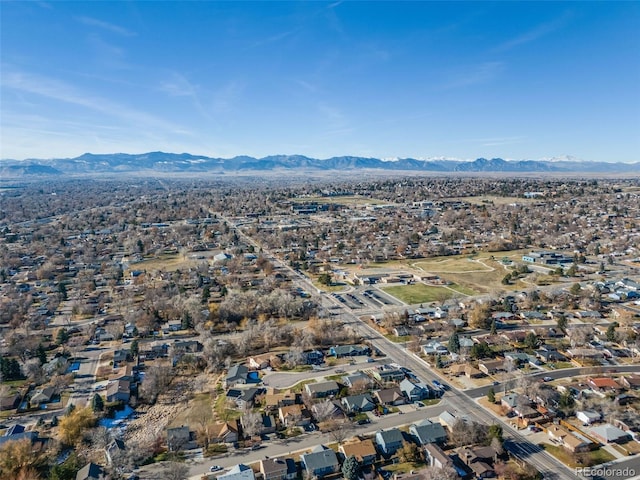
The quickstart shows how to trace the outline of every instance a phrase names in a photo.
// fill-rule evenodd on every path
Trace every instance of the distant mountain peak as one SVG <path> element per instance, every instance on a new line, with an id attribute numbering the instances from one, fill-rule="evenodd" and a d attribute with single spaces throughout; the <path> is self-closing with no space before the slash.
<path id="1" fill-rule="evenodd" d="M 505 172 L 516 173 L 631 173 L 640 172 L 640 163 L 622 163 L 586 162 L 568 155 L 541 160 L 507 160 L 500 158 L 465 160 L 444 157 L 426 158 L 410 158 L 392 157 L 378 158 L 351 156 L 342 156 L 320 159 L 294 154 L 281 154 L 262 157 L 238 156 L 231 158 L 215 158 L 187 153 L 170 153 L 156 151 L 138 154 L 117 153 L 109 154 L 85 153 L 75 158 L 41 160 L 33 159 L 21 161 L 9 160 L 0 160 L 0 174 L 1 178 L 29 176 L 70 175 L 101 175 L 146 172 L 168 173 L 172 172 L 197 175 L 256 171 L 287 170 L 293 173 L 297 170 L 340 171 L 374 170 L 383 171 L 408 171 L 450 173 L 460 172 L 495 173 Z"/>

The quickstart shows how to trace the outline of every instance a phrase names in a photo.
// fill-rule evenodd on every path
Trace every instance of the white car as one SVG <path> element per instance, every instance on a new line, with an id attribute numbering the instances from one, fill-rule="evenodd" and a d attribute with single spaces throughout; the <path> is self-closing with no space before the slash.
<path id="1" fill-rule="evenodd" d="M 222 470 L 222 467 L 218 465 L 214 465 L 210 467 L 210 472 L 214 472 L 217 471 Z"/>

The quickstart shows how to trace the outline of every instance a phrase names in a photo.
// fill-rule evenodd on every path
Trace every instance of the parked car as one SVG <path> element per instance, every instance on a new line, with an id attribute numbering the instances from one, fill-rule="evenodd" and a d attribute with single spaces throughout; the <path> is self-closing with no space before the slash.
<path id="1" fill-rule="evenodd" d="M 543 379 L 544 382 L 549 382 L 553 380 L 553 378 L 549 376 L 545 376 Z"/>
<path id="2" fill-rule="evenodd" d="M 212 465 L 210 468 L 210 472 L 215 472 L 223 469 L 222 468 L 222 467 L 218 465 Z"/>

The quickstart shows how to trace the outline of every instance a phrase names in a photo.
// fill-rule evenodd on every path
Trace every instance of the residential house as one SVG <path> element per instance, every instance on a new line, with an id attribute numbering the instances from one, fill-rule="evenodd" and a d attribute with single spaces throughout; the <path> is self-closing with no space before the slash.
<path id="1" fill-rule="evenodd" d="M 405 374 L 401 369 L 386 366 L 382 366 L 371 370 L 371 373 L 374 378 L 380 382 L 384 383 L 393 382 L 397 382 L 401 381 L 405 378 Z"/>
<path id="2" fill-rule="evenodd" d="M 249 370 L 247 366 L 241 365 L 234 365 L 229 369 L 227 374 L 225 378 L 225 388 L 229 388 L 239 384 L 247 384 L 249 376 Z"/>
<path id="3" fill-rule="evenodd" d="M 39 389 L 38 388 L 30 398 L 30 404 L 33 406 L 41 405 L 42 404 L 49 403 L 52 399 L 55 393 L 55 388 L 51 386 L 43 388 Z"/>
<path id="4" fill-rule="evenodd" d="M 76 474 L 76 480 L 105 480 L 106 476 L 101 466 L 94 463 L 90 462 L 79 470 Z"/>
<path id="5" fill-rule="evenodd" d="M 424 446 L 425 456 L 426 461 L 429 466 L 441 469 L 446 467 L 453 468 L 453 462 L 451 458 L 441 449 L 441 447 L 434 443 L 429 443 Z"/>
<path id="6" fill-rule="evenodd" d="M 478 378 L 483 377 L 486 375 L 481 371 L 475 367 L 471 364 L 468 364 L 464 365 L 464 375 L 468 378 L 472 379 L 473 378 Z"/>
<path id="7" fill-rule="evenodd" d="M 390 456 L 396 453 L 402 446 L 404 438 L 401 431 L 396 428 L 391 428 L 393 429 L 378 431 L 375 435 L 375 442 L 382 454 L 386 456 Z"/>
<path id="8" fill-rule="evenodd" d="M 582 410 L 575 413 L 576 418 L 584 424 L 582 425 L 590 425 L 593 423 L 598 422 L 602 419 L 602 415 L 598 412 L 589 410 Z"/>
<path id="9" fill-rule="evenodd" d="M 4 444 L 8 442 L 19 441 L 25 439 L 27 439 L 35 449 L 37 443 L 44 444 L 46 439 L 41 439 L 36 431 L 25 431 L 23 430 L 17 433 L 13 433 L 5 432 L 4 436 L 0 436 L 0 447 Z"/>
<path id="10" fill-rule="evenodd" d="M 255 355 L 248 358 L 247 364 L 250 369 L 259 370 L 266 369 L 271 367 L 271 361 L 274 354 L 268 353 L 260 355 Z"/>
<path id="11" fill-rule="evenodd" d="M 20 403 L 21 397 L 19 394 L 15 393 L 0 397 L 0 411 L 4 411 L 8 410 L 17 409 Z"/>
<path id="12" fill-rule="evenodd" d="M 622 390 L 622 388 L 613 378 L 605 377 L 598 378 L 588 378 L 587 383 L 591 388 L 592 390 L 603 393 L 608 392 L 618 392 Z"/>
<path id="13" fill-rule="evenodd" d="M 262 474 L 264 480 L 294 480 L 297 476 L 297 468 L 293 459 L 289 458 L 267 458 L 260 461 L 260 471 Z"/>
<path id="14" fill-rule="evenodd" d="M 605 444 L 610 443 L 623 443 L 631 439 L 631 435 L 624 431 L 619 428 L 607 423 L 603 425 L 591 428 L 589 432 L 591 436 Z"/>
<path id="15" fill-rule="evenodd" d="M 209 426 L 209 433 L 210 437 L 214 443 L 224 443 L 231 444 L 237 442 L 239 438 L 238 427 L 237 421 L 233 420 L 235 421 L 220 423 L 216 423 Z"/>
<path id="16" fill-rule="evenodd" d="M 327 382 L 311 383 L 305 384 L 305 390 L 307 394 L 313 398 L 324 398 L 337 395 L 339 393 L 340 389 L 339 385 L 334 381 L 325 381 Z"/>
<path id="17" fill-rule="evenodd" d="M 250 388 L 238 389 L 230 389 L 227 393 L 227 399 L 233 399 L 238 407 L 238 408 L 242 409 L 253 406 L 255 398 L 258 395 L 263 391 L 261 388 L 251 387 Z"/>
<path id="18" fill-rule="evenodd" d="M 398 386 L 390 388 L 373 391 L 373 396 L 379 404 L 387 406 L 395 406 L 407 403 L 406 402 L 406 399 Z"/>
<path id="19" fill-rule="evenodd" d="M 482 479 L 495 477 L 496 474 L 492 466 L 495 456 L 495 452 L 490 447 L 486 448 L 480 448 L 462 447 L 456 450 L 457 456 L 473 473 L 476 478 Z"/>
<path id="20" fill-rule="evenodd" d="M 319 350 L 313 350 L 308 352 L 304 352 L 305 361 L 307 365 L 321 365 L 324 361 L 324 353 Z"/>
<path id="21" fill-rule="evenodd" d="M 343 454 L 345 458 L 348 458 L 353 455 L 361 465 L 369 465 L 375 462 L 377 454 L 373 441 L 369 439 L 362 440 L 356 439 L 358 440 L 343 444 L 339 446 L 339 451 Z"/>
<path id="22" fill-rule="evenodd" d="M 116 380 L 108 383 L 106 391 L 106 399 L 108 403 L 117 402 L 121 402 L 128 403 L 130 396 L 131 391 L 130 388 L 130 382 L 125 380 Z"/>
<path id="23" fill-rule="evenodd" d="M 218 480 L 255 480 L 255 475 L 251 467 L 243 464 L 239 464 L 232 467 L 227 473 L 217 476 Z"/>
<path id="24" fill-rule="evenodd" d="M 399 388 L 410 402 L 422 400 L 431 397 L 431 390 L 426 384 L 420 383 L 415 383 L 407 379 L 406 379 L 399 383 Z"/>
<path id="25" fill-rule="evenodd" d="M 588 451 L 593 445 L 591 441 L 583 435 L 576 432 L 571 432 L 567 429 L 558 425 L 550 425 L 547 429 L 547 434 L 549 438 L 561 444 L 563 447 L 572 452 Z"/>
<path id="26" fill-rule="evenodd" d="M 640 388 L 640 376 L 638 375 L 633 375 L 629 376 L 626 376 L 621 378 L 620 382 L 625 388 L 635 390 L 639 390 Z"/>
<path id="27" fill-rule="evenodd" d="M 113 439 L 105 448 L 105 458 L 108 465 L 112 465 L 114 459 L 123 453 L 126 449 L 124 441 L 117 439 Z"/>
<path id="28" fill-rule="evenodd" d="M 331 402 L 332 407 L 327 415 L 329 419 L 344 419 L 344 414 L 342 409 L 342 405 L 340 401 L 336 399 L 337 400 L 325 400 Z M 314 417 L 318 419 L 318 413 L 321 408 L 321 404 L 324 402 L 320 402 L 315 404 L 311 406 L 311 411 Z M 327 414 L 323 410 L 322 415 Z"/>
<path id="29" fill-rule="evenodd" d="M 269 389 L 265 396 L 265 408 L 269 410 L 277 410 L 278 407 L 292 405 L 296 403 L 296 394 L 289 391 L 278 393 L 274 393 L 274 389 Z"/>
<path id="30" fill-rule="evenodd" d="M 311 416 L 304 406 L 299 404 L 294 404 L 294 405 L 282 407 L 279 408 L 279 418 L 283 425 L 287 427 L 296 426 L 305 426 L 311 424 Z"/>
<path id="31" fill-rule="evenodd" d="M 409 429 L 409 432 L 413 437 L 418 445 L 423 446 L 432 443 L 444 444 L 447 439 L 447 434 L 443 426 L 438 422 L 434 422 L 428 419 L 426 419 L 416 424 L 412 424 Z"/>
<path id="32" fill-rule="evenodd" d="M 422 347 L 423 351 L 426 355 L 447 355 L 449 352 L 446 346 L 437 341 L 431 341 L 426 344 Z"/>
<path id="33" fill-rule="evenodd" d="M 364 393 L 366 394 L 353 395 L 342 398 L 342 404 L 346 413 L 356 413 L 370 411 L 374 410 L 376 405 L 371 397 L 368 393 Z"/>
<path id="34" fill-rule="evenodd" d="M 336 455 L 333 450 L 322 445 L 318 445 L 308 453 L 300 455 L 300 460 L 303 467 L 306 471 L 308 475 L 320 478 L 338 471 L 339 467 L 339 463 Z"/>
<path id="35" fill-rule="evenodd" d="M 192 435 L 190 431 L 188 426 L 179 426 L 181 427 L 167 428 L 167 444 L 169 451 L 175 451 L 184 450 L 192 448 Z"/>
<path id="36" fill-rule="evenodd" d="M 478 367 L 480 371 L 487 375 L 492 375 L 501 371 L 506 371 L 506 368 L 504 360 L 498 359 L 496 360 L 482 360 L 478 362 Z"/>
<path id="37" fill-rule="evenodd" d="M 368 346 L 362 345 L 345 345 L 343 346 L 334 346 L 329 349 L 329 354 L 338 358 L 350 356 L 367 356 L 371 354 L 371 350 Z"/>
<path id="38" fill-rule="evenodd" d="M 372 383 L 372 379 L 367 375 L 363 372 L 359 371 L 353 374 L 344 376 L 343 379 L 345 385 L 352 388 L 355 387 L 360 387 L 369 388 Z"/>

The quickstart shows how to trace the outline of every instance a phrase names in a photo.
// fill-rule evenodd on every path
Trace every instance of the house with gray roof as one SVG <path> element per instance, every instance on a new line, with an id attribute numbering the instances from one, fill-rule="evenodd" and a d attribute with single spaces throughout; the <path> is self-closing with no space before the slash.
<path id="1" fill-rule="evenodd" d="M 438 422 L 434 422 L 428 419 L 426 419 L 418 423 L 412 424 L 409 429 L 409 432 L 415 440 L 418 445 L 424 446 L 428 444 L 435 443 L 441 444 L 446 442 L 447 438 L 447 434 L 443 426 Z"/>
<path id="2" fill-rule="evenodd" d="M 322 445 L 318 445 L 309 453 L 300 455 L 300 460 L 303 467 L 309 475 L 321 478 L 324 476 L 337 472 L 339 467 L 339 463 L 335 452 L 331 449 Z"/>
<path id="3" fill-rule="evenodd" d="M 305 392 L 313 398 L 323 398 L 339 394 L 340 388 L 336 381 L 327 381 L 325 382 L 311 383 L 305 384 Z"/>
<path id="4" fill-rule="evenodd" d="M 342 405 L 344 406 L 344 410 L 349 413 L 357 413 L 361 412 L 372 411 L 376 406 L 373 400 L 367 392 L 366 394 L 354 395 L 349 396 L 342 398 Z"/>
<path id="5" fill-rule="evenodd" d="M 400 389 L 410 402 L 422 400 L 431 397 L 431 390 L 426 384 L 420 383 L 415 383 L 405 378 L 399 385 Z"/>
<path id="6" fill-rule="evenodd" d="M 404 438 L 402 432 L 396 428 L 377 432 L 375 436 L 375 441 L 382 454 L 386 456 L 390 456 L 396 453 L 402 446 Z"/>
<path id="7" fill-rule="evenodd" d="M 101 466 L 91 462 L 86 465 L 79 470 L 76 475 L 76 480 L 104 480 L 106 477 L 103 470 Z"/>
<path id="8" fill-rule="evenodd" d="M 243 464 L 238 464 L 231 468 L 228 472 L 217 477 L 220 480 L 255 480 L 255 475 L 251 467 Z"/>
<path id="9" fill-rule="evenodd" d="M 235 365 L 230 367 L 227 374 L 225 378 L 225 388 L 229 388 L 234 386 L 238 384 L 248 384 L 249 371 L 247 367 L 243 365 Z"/>

